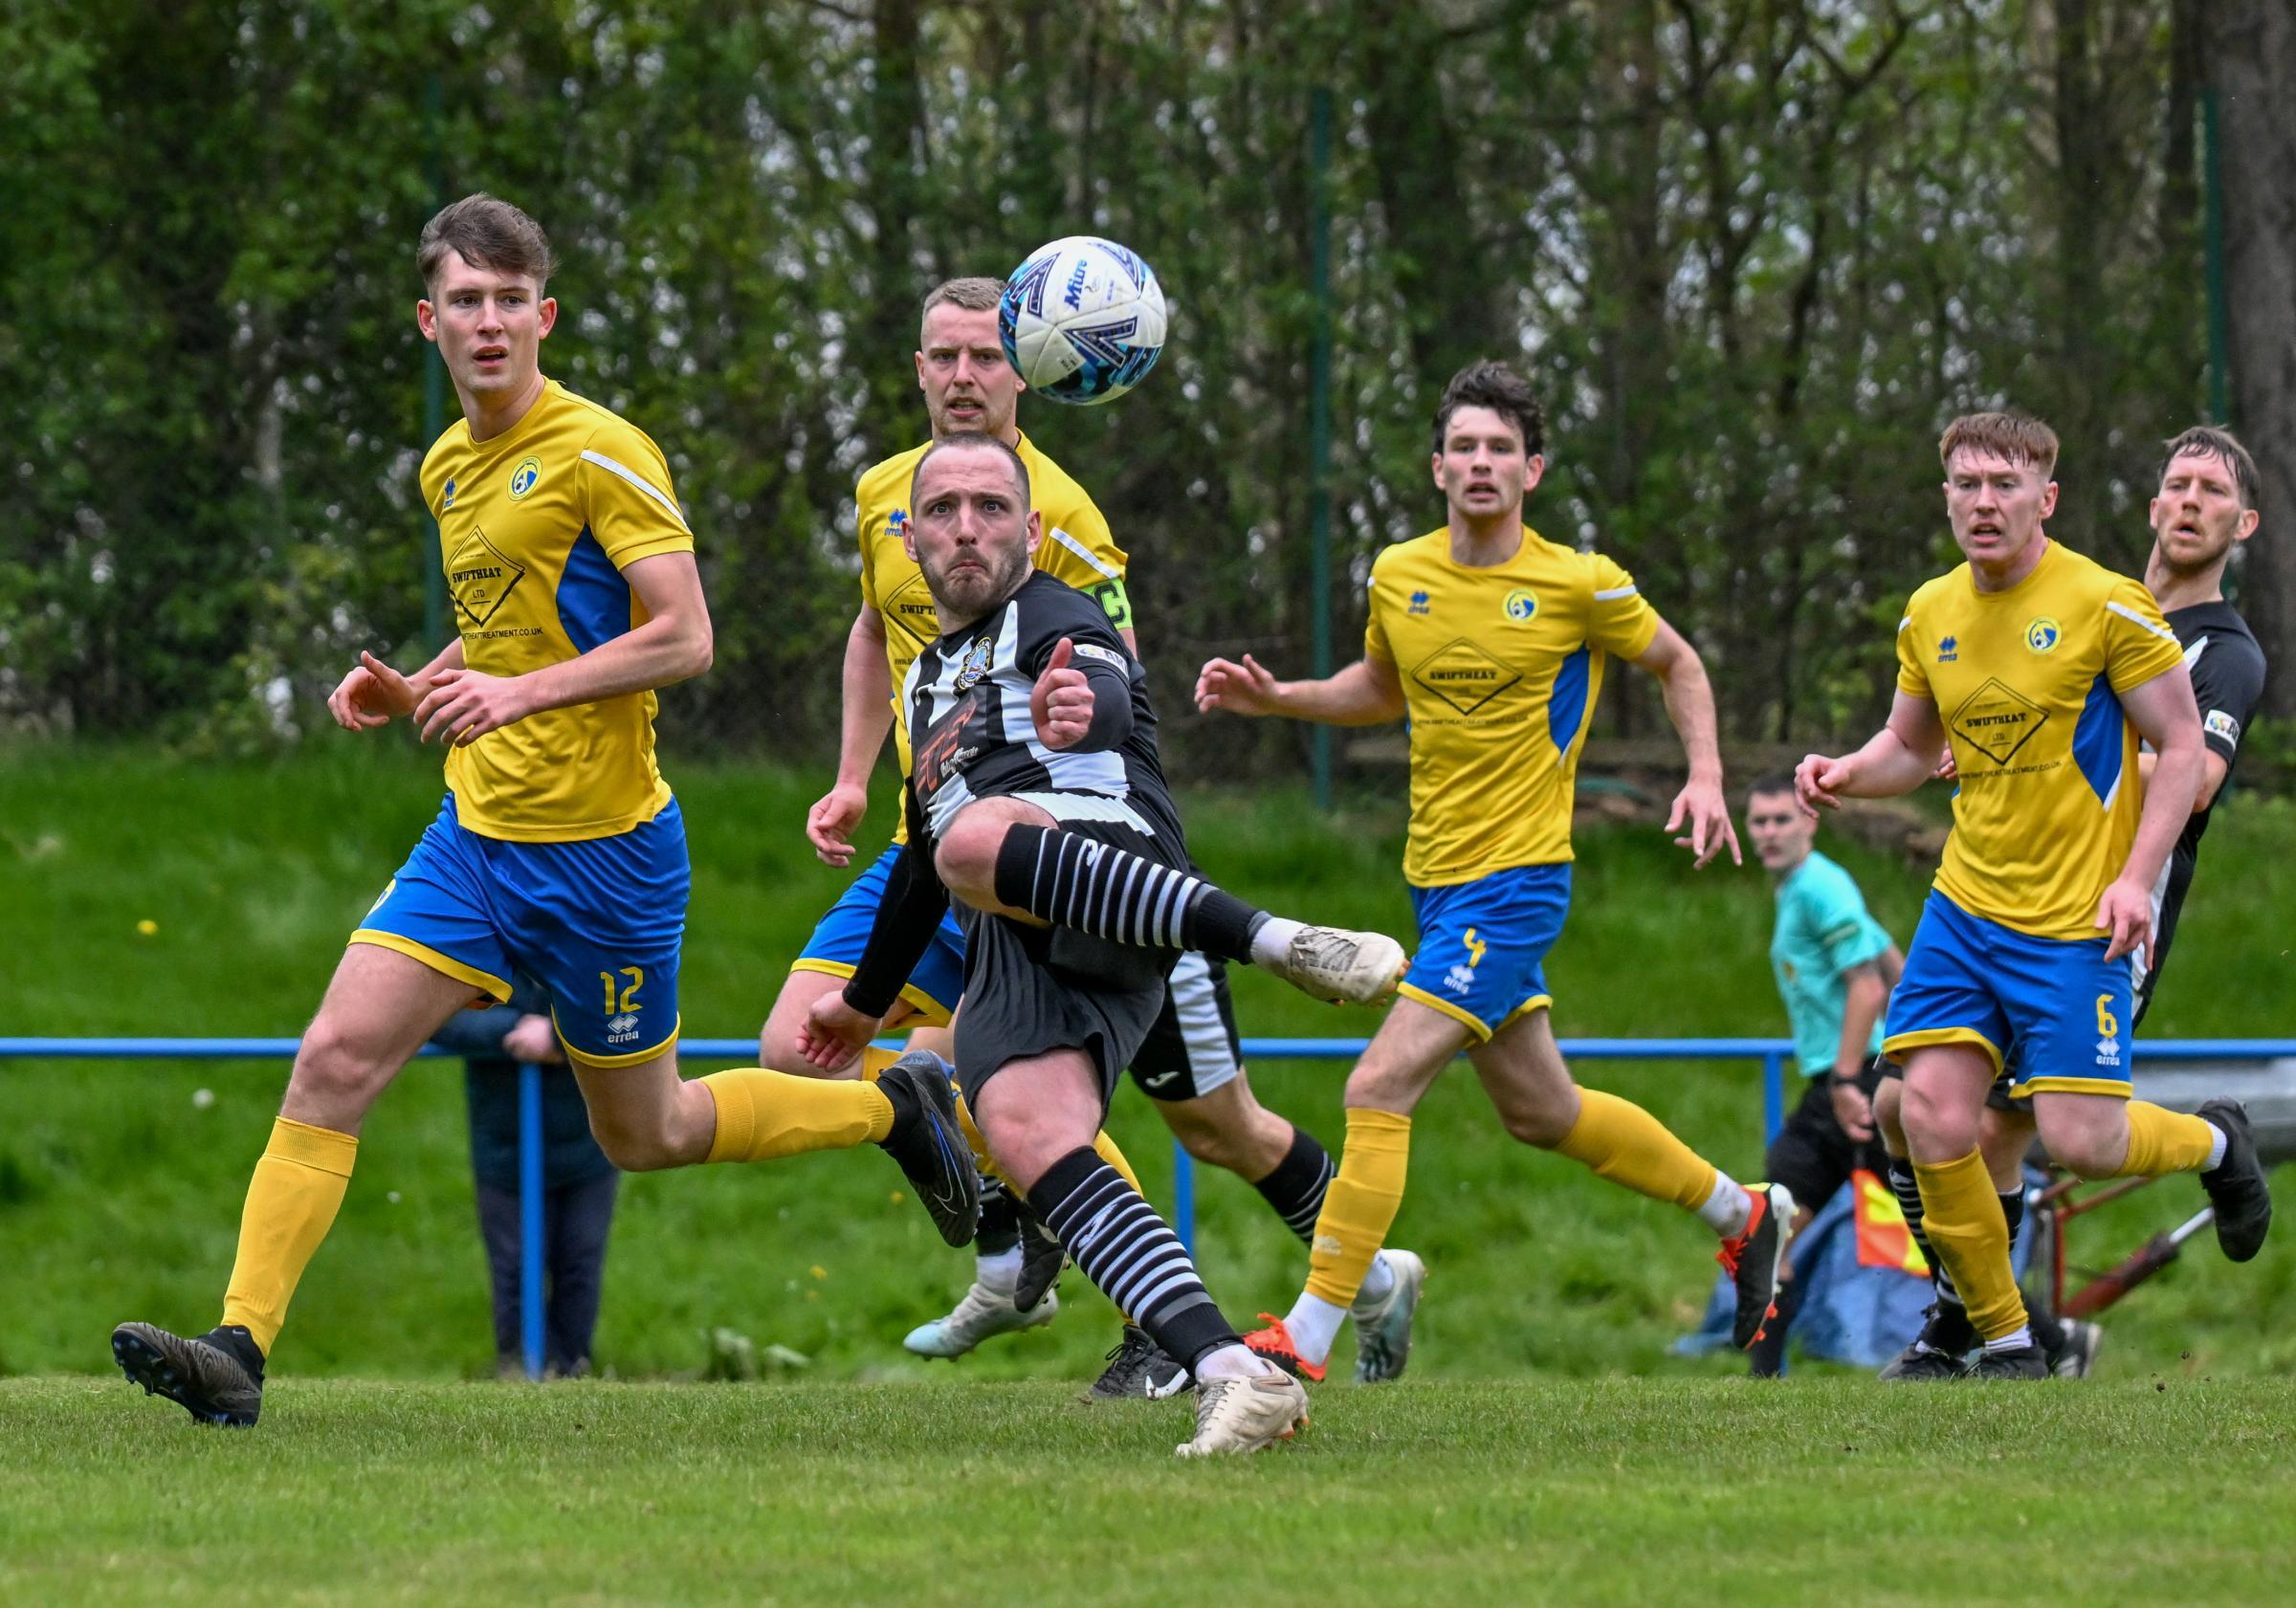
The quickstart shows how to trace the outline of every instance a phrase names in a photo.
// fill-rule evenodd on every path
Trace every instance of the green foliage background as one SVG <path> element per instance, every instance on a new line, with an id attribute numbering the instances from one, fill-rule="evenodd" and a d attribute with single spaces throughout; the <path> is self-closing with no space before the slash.
<path id="1" fill-rule="evenodd" d="M 702 545 L 719 635 L 715 673 L 671 702 L 671 724 L 709 742 L 784 753 L 833 729 L 836 650 L 852 605 L 851 481 L 924 428 L 908 366 L 919 293 L 945 275 L 1004 271 L 1051 234 L 1104 231 L 1142 250 L 1175 298 L 1174 339 L 1160 373 L 1112 409 L 1027 409 L 1027 427 L 1095 493 L 1135 559 L 1137 611 L 1183 772 L 1296 760 L 1300 731 L 1194 722 L 1179 693 L 1207 650 L 1249 648 L 1287 670 L 1308 658 L 1309 102 L 1332 90 L 1337 642 L 1347 650 L 1369 554 L 1433 522 L 1424 431 L 1436 386 L 1467 357 L 1506 353 L 1533 372 L 1552 416 L 1551 469 L 1532 518 L 1550 537 L 1603 543 L 1711 655 L 1730 729 L 1747 738 L 1838 732 L 1880 707 L 1892 611 L 1945 552 L 1932 442 L 1954 411 L 2010 400 L 2053 418 L 2066 440 L 2060 535 L 2122 565 L 2140 562 L 2153 442 L 2197 414 L 2204 352 L 2197 171 L 2197 9 L 2179 0 L 1853 1 L 1080 0 L 1055 8 L 906 0 L 735 3 L 195 0 L 107 6 L 20 0 L 0 16 L 0 723 L 56 733 L 152 733 L 237 747 L 301 731 L 357 647 L 416 651 L 433 536 L 416 492 L 424 351 L 411 321 L 413 236 L 440 197 L 486 187 L 542 218 L 563 256 L 550 371 L 640 423 L 666 448 Z M 1611 716 L 1627 732 L 1655 720 L 1655 701 L 1631 689 Z"/>

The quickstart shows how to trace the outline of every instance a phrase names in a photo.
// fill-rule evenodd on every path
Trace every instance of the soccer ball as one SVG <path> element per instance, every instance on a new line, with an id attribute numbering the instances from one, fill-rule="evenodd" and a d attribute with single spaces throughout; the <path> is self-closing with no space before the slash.
<path id="1" fill-rule="evenodd" d="M 1109 402 L 1136 386 L 1156 364 L 1166 336 L 1166 306 L 1160 285 L 1149 265 L 1129 248 L 1097 236 L 1078 235 L 1056 240 L 1034 251 L 1009 277 L 999 310 L 1000 336 L 1006 357 L 1031 391 L 1058 403 L 1089 406 Z"/>

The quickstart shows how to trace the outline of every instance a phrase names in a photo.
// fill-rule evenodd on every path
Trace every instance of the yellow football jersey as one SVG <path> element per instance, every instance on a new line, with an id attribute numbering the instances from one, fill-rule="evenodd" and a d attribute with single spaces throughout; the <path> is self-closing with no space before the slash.
<path id="1" fill-rule="evenodd" d="M 930 447 L 929 442 L 876 464 L 861 476 L 857 489 L 862 596 L 883 617 L 894 695 L 894 734 L 901 773 L 906 778 L 910 765 L 909 738 L 898 694 L 912 662 L 940 634 L 935 607 L 919 566 L 906 555 L 904 535 L 910 488 L 916 464 Z M 1133 620 L 1125 585 L 1128 559 L 1115 542 L 1105 518 L 1083 488 L 1022 434 L 1017 449 L 1029 476 L 1032 508 L 1040 517 L 1044 534 L 1036 556 L 1037 568 L 1096 598 L 1117 629 L 1130 628 Z"/>
<path id="2" fill-rule="evenodd" d="M 1453 561 L 1446 528 L 1389 546 L 1373 562 L 1364 652 L 1395 667 L 1407 698 L 1411 769 L 1406 879 L 1418 887 L 1453 885 L 1513 867 L 1570 861 L 1574 775 L 1609 654 L 1636 659 L 1649 647 L 1661 621 L 1616 562 L 1546 541 L 1526 526 L 1520 549 L 1503 564 L 1472 568 Z"/>
<path id="3" fill-rule="evenodd" d="M 1958 772 L 1952 828 L 1933 886 L 1962 910 L 2029 936 L 2061 939 L 2095 939 L 2094 915 L 2103 892 L 2126 864 L 2142 807 L 2136 778 L 2137 738 L 2117 695 L 2178 666 L 2183 650 L 2145 587 L 2052 540 L 2033 573 L 2006 592 L 1979 592 L 1966 563 L 1916 590 L 1897 632 L 1898 689 L 1936 704 Z"/>
<path id="4" fill-rule="evenodd" d="M 695 548 L 691 533 L 674 498 L 665 459 L 651 439 L 625 420 L 551 381 L 517 427 L 482 443 L 472 442 L 466 421 L 452 425 L 426 455 L 420 477 L 425 498 L 438 520 L 443 560 L 468 668 L 493 675 L 513 676 L 575 657 L 641 625 L 649 617 L 620 570 L 640 559 Z M 445 770 L 462 826 L 481 835 L 519 841 L 568 841 L 616 835 L 653 818 L 672 798 L 655 762 L 652 693 L 636 693 L 537 714 L 449 752 Z"/>

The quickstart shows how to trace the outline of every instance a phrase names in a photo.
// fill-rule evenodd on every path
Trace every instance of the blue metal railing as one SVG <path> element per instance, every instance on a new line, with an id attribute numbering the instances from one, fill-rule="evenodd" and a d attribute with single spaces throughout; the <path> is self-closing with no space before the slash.
<path id="1" fill-rule="evenodd" d="M 543 1357 L 543 1215 L 541 1068 L 526 1065 L 520 1068 L 521 1338 L 528 1376 L 540 1377 Z M 1601 1039 L 1560 1040 L 1561 1053 L 1571 1061 L 1631 1060 L 1759 1061 L 1763 1068 L 1765 1139 L 1776 1134 L 1784 1120 L 1786 1063 L 1794 1057 L 1792 1040 L 1756 1038 Z M 117 1060 L 203 1060 L 292 1059 L 299 1045 L 294 1038 L 0 1038 L 0 1059 Z M 2136 1060 L 2178 1062 L 2296 1058 L 2296 1039 L 2221 1039 L 2137 1042 L 2130 1046 Z M 1356 1060 L 1369 1044 L 1367 1039 L 1247 1038 L 1242 1043 L 1246 1060 Z M 1175 1142 L 1174 1228 L 1191 1251 L 1195 1245 L 1193 1159 Z M 685 1061 L 756 1063 L 755 1039 L 685 1039 L 679 1042 Z M 453 1058 L 449 1052 L 426 1046 L 418 1058 Z"/>

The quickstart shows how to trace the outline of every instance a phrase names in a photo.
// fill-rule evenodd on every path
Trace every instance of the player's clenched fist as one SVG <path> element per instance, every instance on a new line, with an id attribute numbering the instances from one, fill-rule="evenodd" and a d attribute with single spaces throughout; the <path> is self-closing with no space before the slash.
<path id="1" fill-rule="evenodd" d="M 362 652 L 360 665 L 350 671 L 327 699 L 327 708 L 340 726 L 352 731 L 371 730 L 386 724 L 392 718 L 410 715 L 418 703 L 418 694 L 409 680 L 369 653 Z"/>
<path id="2" fill-rule="evenodd" d="M 1201 713 L 1216 710 L 1246 716 L 1263 716 L 1274 712 L 1277 680 L 1247 652 L 1240 664 L 1218 657 L 1207 662 L 1201 671 L 1194 698 Z"/>
<path id="3" fill-rule="evenodd" d="M 1091 727 L 1096 699 L 1088 676 L 1071 666 L 1075 644 L 1065 636 L 1055 646 L 1031 692 L 1031 715 L 1040 743 L 1054 750 L 1067 749 L 1084 738 Z"/>
<path id="4" fill-rule="evenodd" d="M 515 723 L 532 712 L 519 677 L 497 677 L 460 667 L 440 672 L 413 710 L 414 718 L 421 723 L 421 739 L 426 742 L 441 738 L 465 746 L 491 731 Z"/>
<path id="5" fill-rule="evenodd" d="M 1849 759 L 1812 754 L 1805 757 L 1793 773 L 1798 802 L 1805 812 L 1815 817 L 1819 808 L 1840 808 L 1842 796 L 1840 790 L 1848 780 Z"/>

